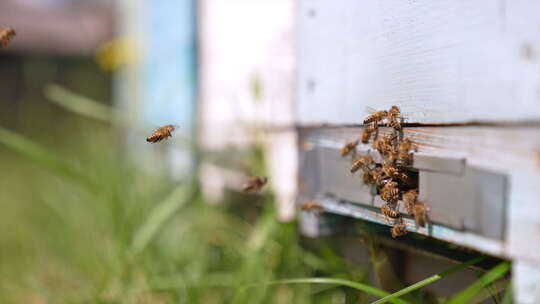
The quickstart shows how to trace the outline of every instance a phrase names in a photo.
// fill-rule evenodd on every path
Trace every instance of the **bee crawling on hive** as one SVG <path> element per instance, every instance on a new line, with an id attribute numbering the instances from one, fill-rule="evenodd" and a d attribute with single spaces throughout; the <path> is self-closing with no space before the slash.
<path id="1" fill-rule="evenodd" d="M 398 131 L 402 129 L 400 121 L 401 120 L 400 111 L 399 107 L 393 105 L 387 113 L 388 123 L 388 125 Z"/>
<path id="2" fill-rule="evenodd" d="M 382 163 L 382 170 L 383 172 L 386 176 L 391 178 L 397 175 L 398 174 L 398 170 L 390 160 L 383 160 Z"/>
<path id="3" fill-rule="evenodd" d="M 380 195 L 382 200 L 383 200 L 392 204 L 398 203 L 397 202 L 399 198 L 399 190 L 397 182 L 389 181 L 382 187 Z"/>
<path id="4" fill-rule="evenodd" d="M 316 202 L 306 202 L 301 206 L 301 210 L 303 211 L 322 212 L 325 210 L 323 206 L 320 204 Z"/>
<path id="5" fill-rule="evenodd" d="M 367 170 L 371 169 L 370 168 L 374 163 L 374 161 L 372 157 L 368 155 L 364 156 L 362 156 L 355 160 L 350 170 L 351 173 L 354 173 L 360 169 Z"/>
<path id="6" fill-rule="evenodd" d="M 376 186 L 378 187 L 382 187 L 387 183 L 391 180 L 390 179 L 386 177 L 381 168 L 379 167 L 377 167 L 369 172 L 371 172 L 371 178 Z"/>
<path id="7" fill-rule="evenodd" d="M 428 214 L 428 208 L 423 204 L 418 202 L 414 205 L 413 210 L 413 214 L 417 225 L 421 227 L 425 227 L 429 222 Z"/>
<path id="8" fill-rule="evenodd" d="M 11 28 L 2 28 L 4 29 L 0 29 L 0 43 L 3 48 L 6 48 L 11 40 L 16 34 L 15 30 Z"/>
<path id="9" fill-rule="evenodd" d="M 362 178 L 364 184 L 368 185 L 370 184 L 374 184 L 375 182 L 374 178 L 373 180 L 373 175 L 371 171 L 369 170 L 365 170 L 367 171 L 364 171 Z"/>
<path id="10" fill-rule="evenodd" d="M 405 208 L 410 215 L 413 215 L 414 211 L 414 207 L 416 203 L 418 196 L 418 191 L 416 190 L 409 190 L 403 194 L 403 199 L 405 206 Z"/>
<path id="11" fill-rule="evenodd" d="M 395 153 L 396 149 L 395 148 L 395 142 L 397 138 L 397 134 L 388 134 L 380 138 L 376 139 L 373 143 L 373 148 L 375 148 L 380 154 L 385 156 L 390 154 Z"/>
<path id="12" fill-rule="evenodd" d="M 371 134 L 377 131 L 378 127 L 378 125 L 376 124 L 371 124 L 364 128 L 364 129 L 361 135 L 361 142 L 365 144 L 368 143 L 371 137 Z"/>
<path id="13" fill-rule="evenodd" d="M 159 128 L 154 131 L 151 135 L 146 138 L 146 141 L 151 143 L 155 143 L 172 136 L 172 132 L 177 128 L 177 126 L 171 125 L 166 125 L 164 126 Z"/>
<path id="14" fill-rule="evenodd" d="M 388 204 L 386 204 L 381 207 L 381 213 L 385 216 L 389 218 L 396 219 L 401 217 L 401 216 L 400 212 L 396 210 L 390 205 Z"/>
<path id="15" fill-rule="evenodd" d="M 244 192 L 257 192 L 261 190 L 266 184 L 269 178 L 265 177 L 254 176 L 249 179 L 249 181 L 244 184 L 242 188 Z"/>
<path id="16" fill-rule="evenodd" d="M 391 233 L 393 238 L 396 238 L 400 236 L 406 235 L 407 233 L 406 225 L 402 222 L 395 225 L 391 228 Z"/>
<path id="17" fill-rule="evenodd" d="M 398 150 L 398 159 L 401 163 L 406 164 L 410 164 L 412 161 L 412 155 L 410 152 L 412 148 L 413 150 L 413 145 L 412 141 L 408 139 L 404 139 L 403 141 L 399 143 Z"/>
<path id="18" fill-rule="evenodd" d="M 354 140 L 345 144 L 341 149 L 340 152 L 341 156 L 344 157 L 350 154 L 355 150 L 359 142 L 358 140 Z"/>

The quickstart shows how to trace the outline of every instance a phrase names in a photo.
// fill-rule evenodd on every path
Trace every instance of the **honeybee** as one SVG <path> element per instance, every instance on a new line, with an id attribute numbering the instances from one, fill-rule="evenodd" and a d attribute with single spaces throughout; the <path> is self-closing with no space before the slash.
<path id="1" fill-rule="evenodd" d="M 246 182 L 243 186 L 243 191 L 246 192 L 255 192 L 260 191 L 267 182 L 268 181 L 267 177 L 261 177 L 255 176 L 250 178 L 248 182 Z"/>
<path id="2" fill-rule="evenodd" d="M 11 28 L 3 28 L 5 29 L 0 29 L 0 43 L 4 49 L 5 48 L 8 46 L 8 45 L 10 41 L 16 34 L 15 30 Z"/>
<path id="3" fill-rule="evenodd" d="M 364 128 L 364 129 L 361 136 L 361 142 L 364 143 L 368 143 L 372 133 L 376 131 L 378 127 L 377 124 L 371 124 Z"/>
<path id="4" fill-rule="evenodd" d="M 373 142 L 373 148 L 374 148 L 382 155 L 388 155 L 394 153 L 395 153 L 394 144 L 394 142 L 397 137 L 397 135 L 393 134 L 389 134 L 377 139 Z"/>
<path id="5" fill-rule="evenodd" d="M 389 218 L 396 219 L 401 217 L 401 215 L 398 211 L 393 209 L 390 205 L 386 204 L 381 207 L 381 213 L 385 216 Z"/>
<path id="6" fill-rule="evenodd" d="M 368 185 L 371 184 L 373 184 L 375 182 L 373 178 L 372 172 L 368 170 L 365 170 L 362 177 L 364 184 Z"/>
<path id="7" fill-rule="evenodd" d="M 424 204 L 420 203 L 416 203 L 413 208 L 413 214 L 415 218 L 415 220 L 418 226 L 425 227 L 426 225 L 429 221 L 427 213 L 428 211 Z"/>
<path id="8" fill-rule="evenodd" d="M 406 224 L 400 223 L 395 225 L 391 228 L 391 233 L 393 238 L 395 238 L 407 234 Z"/>
<path id="9" fill-rule="evenodd" d="M 308 211 L 321 212 L 325 210 L 323 206 L 316 202 L 306 202 L 301 206 L 301 210 L 306 211 Z"/>
<path id="10" fill-rule="evenodd" d="M 383 170 L 379 167 L 376 168 L 370 171 L 372 179 L 377 186 L 379 187 L 383 187 L 389 180 L 384 174 L 382 171 Z"/>
<path id="11" fill-rule="evenodd" d="M 412 148 L 413 145 L 411 140 L 407 139 L 405 139 L 399 144 L 398 151 L 398 158 L 401 162 L 406 164 L 411 162 L 412 160 L 412 156 L 409 152 Z"/>
<path id="12" fill-rule="evenodd" d="M 393 204 L 397 203 L 397 202 L 399 198 L 399 191 L 398 184 L 395 182 L 391 181 L 386 183 L 385 184 L 382 188 L 380 193 L 381 197 L 381 199 L 390 203 Z"/>
<path id="13" fill-rule="evenodd" d="M 400 115 L 400 111 L 398 107 L 394 105 L 390 109 L 387 113 L 388 123 L 389 121 L 388 125 L 396 130 L 401 130 L 402 126 L 401 128 L 400 119 L 401 119 Z"/>
<path id="14" fill-rule="evenodd" d="M 405 173 L 401 171 L 397 168 L 394 165 L 390 160 L 384 160 L 382 163 L 382 171 L 386 177 L 392 178 L 393 179 L 397 179 L 405 183 L 409 181 L 409 176 Z"/>
<path id="15" fill-rule="evenodd" d="M 362 156 L 355 160 L 350 170 L 351 173 L 354 173 L 360 169 L 366 170 L 367 169 L 373 164 L 374 164 L 374 162 L 371 156 L 367 155 L 366 156 Z"/>
<path id="16" fill-rule="evenodd" d="M 357 146 L 359 142 L 358 140 L 354 140 L 356 141 L 352 141 L 344 145 L 341 149 L 340 153 L 342 157 L 344 157 L 350 154 Z"/>
<path id="17" fill-rule="evenodd" d="M 383 160 L 382 165 L 382 170 L 385 175 L 389 177 L 393 177 L 398 173 L 398 169 L 394 167 L 394 164 L 389 160 Z"/>
<path id="18" fill-rule="evenodd" d="M 394 164 L 398 159 L 398 151 L 396 149 L 392 149 L 388 151 L 387 152 L 387 157 L 388 161 L 389 161 Z"/>
<path id="19" fill-rule="evenodd" d="M 407 212 L 411 215 L 413 215 L 414 211 L 414 206 L 416 203 L 418 196 L 418 191 L 416 190 L 410 190 L 403 194 L 403 199 Z"/>
<path id="20" fill-rule="evenodd" d="M 155 143 L 167 138 L 168 137 L 172 137 L 172 133 L 176 128 L 176 126 L 172 125 L 166 125 L 164 126 L 159 128 L 154 131 L 150 136 L 146 138 L 146 141 L 151 143 Z"/>
<path id="21" fill-rule="evenodd" d="M 373 113 L 368 116 L 367 116 L 363 122 L 365 124 L 371 123 L 373 122 L 376 124 L 380 121 L 384 119 L 388 116 L 388 111 L 385 110 L 381 111 L 377 111 L 369 107 L 366 107 L 366 108 L 368 112 L 372 112 Z"/>

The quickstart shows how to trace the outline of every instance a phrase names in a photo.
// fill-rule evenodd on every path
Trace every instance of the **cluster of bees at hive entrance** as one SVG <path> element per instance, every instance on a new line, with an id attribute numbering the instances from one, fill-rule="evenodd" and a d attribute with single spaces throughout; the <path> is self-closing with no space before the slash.
<path id="1" fill-rule="evenodd" d="M 386 222 L 392 225 L 391 232 L 393 238 L 404 235 L 408 233 L 399 208 L 402 201 L 408 214 L 414 216 L 417 226 L 425 227 L 428 221 L 427 210 L 424 204 L 418 201 L 418 188 L 417 181 L 414 177 L 417 173 L 412 170 L 412 152 L 415 148 L 413 142 L 403 136 L 402 127 L 403 118 L 398 106 L 392 106 L 389 110 L 373 111 L 364 121 L 364 128 L 359 140 L 355 140 L 346 144 L 341 150 L 341 156 L 345 157 L 350 155 L 354 158 L 350 172 L 354 174 L 361 172 L 363 182 L 376 188 L 381 199 L 386 202 L 380 210 L 385 217 Z M 364 144 L 371 144 L 373 149 L 378 151 L 382 160 L 379 164 L 369 155 L 356 156 L 356 148 L 360 141 Z M 384 135 L 379 134 L 379 123 L 384 123 L 391 128 L 391 132 Z"/>

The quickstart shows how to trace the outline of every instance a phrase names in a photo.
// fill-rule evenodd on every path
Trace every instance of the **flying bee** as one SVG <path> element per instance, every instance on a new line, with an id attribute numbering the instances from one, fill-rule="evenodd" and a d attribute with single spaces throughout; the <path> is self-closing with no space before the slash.
<path id="1" fill-rule="evenodd" d="M 166 125 L 164 126 L 159 128 L 154 131 L 150 136 L 146 138 L 146 141 L 151 143 L 155 143 L 167 138 L 168 137 L 172 137 L 172 133 L 176 128 L 176 126 L 172 125 Z"/>
<path id="2" fill-rule="evenodd" d="M 250 177 L 249 181 L 244 184 L 243 187 L 243 191 L 246 192 L 257 192 L 261 190 L 267 182 L 269 178 L 265 177 L 253 176 L 255 177 Z"/>
<path id="3" fill-rule="evenodd" d="M 428 211 L 424 204 L 420 203 L 416 203 L 413 208 L 413 214 L 417 225 L 423 227 L 427 226 L 426 225 L 429 221 L 427 213 Z"/>
<path id="4" fill-rule="evenodd" d="M 350 170 L 351 173 L 354 173 L 360 169 L 366 170 L 369 169 L 372 164 L 374 164 L 374 161 L 371 156 L 367 155 L 366 156 L 362 156 L 355 160 Z"/>
<path id="5" fill-rule="evenodd" d="M 368 116 L 367 116 L 363 122 L 365 124 L 372 123 L 378 124 L 378 122 L 384 119 L 388 116 L 388 111 L 385 110 L 381 111 L 377 111 L 369 107 L 366 107 L 366 111 L 371 113 L 373 113 Z"/>
<path id="6" fill-rule="evenodd" d="M 398 185 L 396 182 L 390 181 L 385 184 L 382 188 L 380 193 L 381 199 L 392 204 L 398 203 L 397 202 L 399 198 L 399 190 Z"/>
<path id="7" fill-rule="evenodd" d="M 389 218 L 396 219 L 401 217 L 401 215 L 399 211 L 393 209 L 390 205 L 386 204 L 381 207 L 381 213 L 385 216 Z"/>
<path id="8" fill-rule="evenodd" d="M 387 113 L 388 123 L 389 121 L 388 125 L 396 130 L 401 130 L 401 125 L 400 121 L 401 119 L 400 115 L 400 111 L 398 107 L 394 105 L 390 109 Z"/>
<path id="9" fill-rule="evenodd" d="M 350 154 L 357 146 L 359 142 L 360 141 L 356 140 L 345 144 L 341 149 L 340 153 L 342 157 L 344 157 Z"/>
<path id="10" fill-rule="evenodd" d="M 410 163 L 412 160 L 412 155 L 413 154 L 409 153 L 413 146 L 412 141 L 408 139 L 404 139 L 399 145 L 398 150 L 398 160 L 403 163 L 406 164 Z"/>
<path id="11" fill-rule="evenodd" d="M 365 144 L 366 143 L 368 143 L 372 133 L 376 131 L 378 129 L 378 125 L 376 124 L 371 124 L 364 128 L 364 129 L 361 135 L 361 142 Z"/>
<path id="12" fill-rule="evenodd" d="M 325 210 L 323 206 L 316 202 L 306 202 L 301 206 L 301 210 L 304 211 L 322 212 Z"/>
<path id="13" fill-rule="evenodd" d="M 407 212 L 411 215 L 413 215 L 414 211 L 414 206 L 416 203 L 418 196 L 418 191 L 416 190 L 410 190 L 403 194 L 403 198 L 402 196 Z"/>
<path id="14" fill-rule="evenodd" d="M 5 48 L 6 48 L 11 40 L 16 34 L 15 30 L 11 28 L 3 28 L 5 29 L 0 29 L 0 43 L 4 49 Z"/>
<path id="15" fill-rule="evenodd" d="M 400 223 L 395 225 L 391 228 L 391 233 L 393 238 L 394 238 L 405 235 L 407 232 L 406 226 L 404 223 Z"/>

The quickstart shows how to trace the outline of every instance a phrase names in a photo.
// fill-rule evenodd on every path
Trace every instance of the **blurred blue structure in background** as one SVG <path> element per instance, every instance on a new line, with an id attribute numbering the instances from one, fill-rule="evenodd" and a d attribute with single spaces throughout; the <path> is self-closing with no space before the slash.
<path id="1" fill-rule="evenodd" d="M 147 123 L 141 130 L 130 130 L 128 136 L 129 152 L 140 164 L 153 170 L 167 170 L 174 176 L 181 177 L 191 171 L 193 158 L 189 151 L 185 149 L 185 138 L 192 137 L 197 97 L 197 9 L 195 0 L 158 0 L 154 1 L 136 0 L 119 1 L 117 13 L 119 17 L 118 30 L 119 36 L 132 41 L 134 46 L 137 60 L 118 72 L 117 82 L 116 103 L 137 120 Z M 168 124 L 180 125 L 180 129 L 176 131 L 172 139 L 159 146 L 147 144 L 144 139 L 153 129 Z M 153 161 L 158 155 L 168 161 L 158 164 Z"/>
<path id="2" fill-rule="evenodd" d="M 142 92 L 141 119 L 157 125 L 169 123 L 180 124 L 184 130 L 191 128 L 195 115 L 196 85 L 196 5 L 194 0 L 157 0 L 145 2 L 145 10 L 147 14 L 147 26 L 143 29 L 146 42 L 145 54 L 142 58 L 142 74 L 141 83 L 146 87 Z"/>

